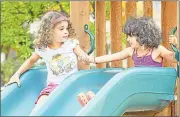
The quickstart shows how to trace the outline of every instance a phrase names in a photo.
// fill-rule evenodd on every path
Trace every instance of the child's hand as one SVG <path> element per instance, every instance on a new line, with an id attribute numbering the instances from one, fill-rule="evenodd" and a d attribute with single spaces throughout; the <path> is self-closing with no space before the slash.
<path id="1" fill-rule="evenodd" d="M 17 83 L 18 87 L 20 87 L 20 80 L 19 79 L 20 75 L 19 74 L 15 74 L 10 78 L 9 82 L 4 86 L 7 86 L 13 83 Z"/>
<path id="2" fill-rule="evenodd" d="M 87 63 L 94 63 L 94 57 L 93 57 L 86 55 L 84 56 L 80 56 L 79 59 Z"/>
<path id="3" fill-rule="evenodd" d="M 94 57 L 90 56 L 89 55 L 86 61 L 86 62 L 90 63 L 94 63 Z"/>
<path id="4" fill-rule="evenodd" d="M 175 35 L 170 35 L 169 38 L 169 43 L 175 45 L 177 45 L 177 39 Z"/>

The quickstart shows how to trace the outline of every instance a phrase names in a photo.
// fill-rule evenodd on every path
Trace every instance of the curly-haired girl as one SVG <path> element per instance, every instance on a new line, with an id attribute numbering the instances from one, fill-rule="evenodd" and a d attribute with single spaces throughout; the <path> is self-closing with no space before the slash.
<path id="1" fill-rule="evenodd" d="M 101 63 L 113 61 L 127 59 L 125 58 L 131 57 L 134 62 L 134 66 L 136 67 L 141 66 L 162 67 L 163 63 L 163 59 L 169 60 L 169 61 L 173 62 L 177 62 L 175 59 L 175 53 L 171 51 L 170 51 L 160 44 L 162 38 L 160 30 L 152 19 L 147 17 L 142 17 L 138 18 L 132 18 L 128 19 L 124 27 L 124 32 L 127 36 L 127 42 L 128 42 L 130 46 L 123 50 L 119 52 L 110 55 L 106 55 L 98 57 L 97 56 L 94 60 L 92 59 L 87 62 Z M 95 96 L 95 94 L 91 91 L 86 94 L 82 93 L 78 94 L 78 99 L 81 105 L 85 106 L 89 100 Z M 174 35 L 170 35 L 169 39 L 169 43 L 171 43 L 175 45 L 177 45 L 177 39 Z"/>
<path id="2" fill-rule="evenodd" d="M 54 11 L 50 11 L 46 13 L 45 13 L 41 19 L 40 26 L 38 32 L 37 37 L 34 42 L 35 47 L 35 51 L 21 66 L 18 70 L 11 78 L 7 85 L 16 82 L 20 87 L 20 81 L 19 79 L 20 75 L 30 68 L 37 60 L 41 57 L 45 60 L 48 72 L 47 85 L 47 87 L 43 89 L 40 93 L 40 95 L 35 103 L 36 105 L 32 112 L 32 113 L 36 111 L 39 104 L 44 102 L 45 100 L 52 91 L 66 78 L 73 73 L 77 72 L 78 71 L 77 62 L 77 56 L 82 60 L 87 60 L 89 56 L 80 48 L 78 40 L 75 39 L 70 39 L 70 37 L 73 38 L 75 35 L 74 31 L 67 15 L 61 12 Z"/>

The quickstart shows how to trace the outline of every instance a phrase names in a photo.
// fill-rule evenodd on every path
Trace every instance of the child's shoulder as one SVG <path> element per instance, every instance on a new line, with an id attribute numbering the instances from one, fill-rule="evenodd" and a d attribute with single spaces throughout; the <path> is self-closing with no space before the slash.
<path id="1" fill-rule="evenodd" d="M 126 52 L 131 53 L 136 49 L 131 47 L 126 47 L 128 48 L 125 48 Z"/>
<path id="2" fill-rule="evenodd" d="M 73 39 L 69 39 L 65 42 L 67 43 L 71 43 L 72 44 L 76 43 L 77 44 L 78 43 L 79 45 L 79 43 L 78 39 L 74 38 Z"/>
<path id="3" fill-rule="evenodd" d="M 159 45 L 158 47 L 153 50 L 155 50 L 160 52 L 161 51 L 167 48 L 163 47 L 165 46 Z"/>
<path id="4" fill-rule="evenodd" d="M 159 45 L 157 49 L 158 52 L 162 53 L 167 52 L 168 49 L 165 47 L 161 45 Z"/>
<path id="5" fill-rule="evenodd" d="M 47 48 L 35 48 L 35 53 L 39 55 L 41 57 L 43 57 L 45 54 L 46 56 Z"/>
<path id="6" fill-rule="evenodd" d="M 164 46 L 160 45 L 158 45 L 158 47 L 153 49 L 152 52 L 153 55 L 162 55 L 160 54 L 167 50 Z"/>
<path id="7" fill-rule="evenodd" d="M 78 39 L 68 39 L 65 43 L 66 46 L 74 48 L 78 45 L 79 45 L 79 43 Z"/>
<path id="8" fill-rule="evenodd" d="M 46 52 L 47 50 L 47 48 L 35 48 L 35 51 L 40 52 Z"/>
<path id="9" fill-rule="evenodd" d="M 126 49 L 130 52 L 133 52 L 135 49 L 131 47 L 127 47 Z"/>
<path id="10" fill-rule="evenodd" d="M 128 55 L 132 56 L 135 49 L 131 47 L 127 47 L 125 50 L 125 51 Z"/>

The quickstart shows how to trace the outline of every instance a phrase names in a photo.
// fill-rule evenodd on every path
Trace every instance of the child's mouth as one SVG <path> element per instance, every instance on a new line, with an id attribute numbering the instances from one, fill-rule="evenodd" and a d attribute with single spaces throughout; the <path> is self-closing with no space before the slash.
<path id="1" fill-rule="evenodd" d="M 66 36 L 64 36 L 62 37 L 67 39 L 69 37 Z"/>

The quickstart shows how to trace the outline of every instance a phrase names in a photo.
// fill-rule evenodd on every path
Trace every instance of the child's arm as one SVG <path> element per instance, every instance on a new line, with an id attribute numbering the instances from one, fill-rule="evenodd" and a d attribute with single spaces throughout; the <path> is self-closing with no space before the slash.
<path id="1" fill-rule="evenodd" d="M 79 58 L 79 59 L 83 61 L 88 62 L 94 63 L 94 58 L 88 55 L 86 55 L 88 54 L 84 52 L 78 44 L 75 49 L 74 47 L 74 51 L 75 53 Z"/>
<path id="2" fill-rule="evenodd" d="M 164 58 L 165 59 L 169 60 L 173 62 L 177 62 L 175 58 L 175 53 L 171 51 L 170 51 L 163 46 L 160 45 L 158 48 L 159 52 L 160 52 L 160 56 Z"/>
<path id="3" fill-rule="evenodd" d="M 20 67 L 17 71 L 10 79 L 10 80 L 6 85 L 6 86 L 15 82 L 17 83 L 20 88 L 20 82 L 19 78 L 22 73 L 23 73 L 31 67 L 32 67 L 32 66 L 40 57 L 38 54 L 34 53 L 33 53 L 30 58 L 27 59 Z"/>
<path id="4" fill-rule="evenodd" d="M 80 47 L 79 44 L 75 49 L 74 47 L 74 52 L 79 56 L 80 60 L 82 60 L 86 62 L 97 63 L 102 63 L 114 61 L 121 60 L 125 59 L 131 56 L 133 52 L 133 49 L 130 47 L 125 49 L 120 52 L 115 53 L 110 55 L 106 55 L 98 57 L 94 57 L 96 58 L 87 55 Z"/>
<path id="5" fill-rule="evenodd" d="M 121 51 L 110 55 L 106 55 L 98 57 L 95 58 L 95 62 L 98 63 L 112 62 L 113 61 L 122 60 L 127 58 L 131 56 L 132 56 L 133 50 L 131 47 L 129 47 Z"/>

